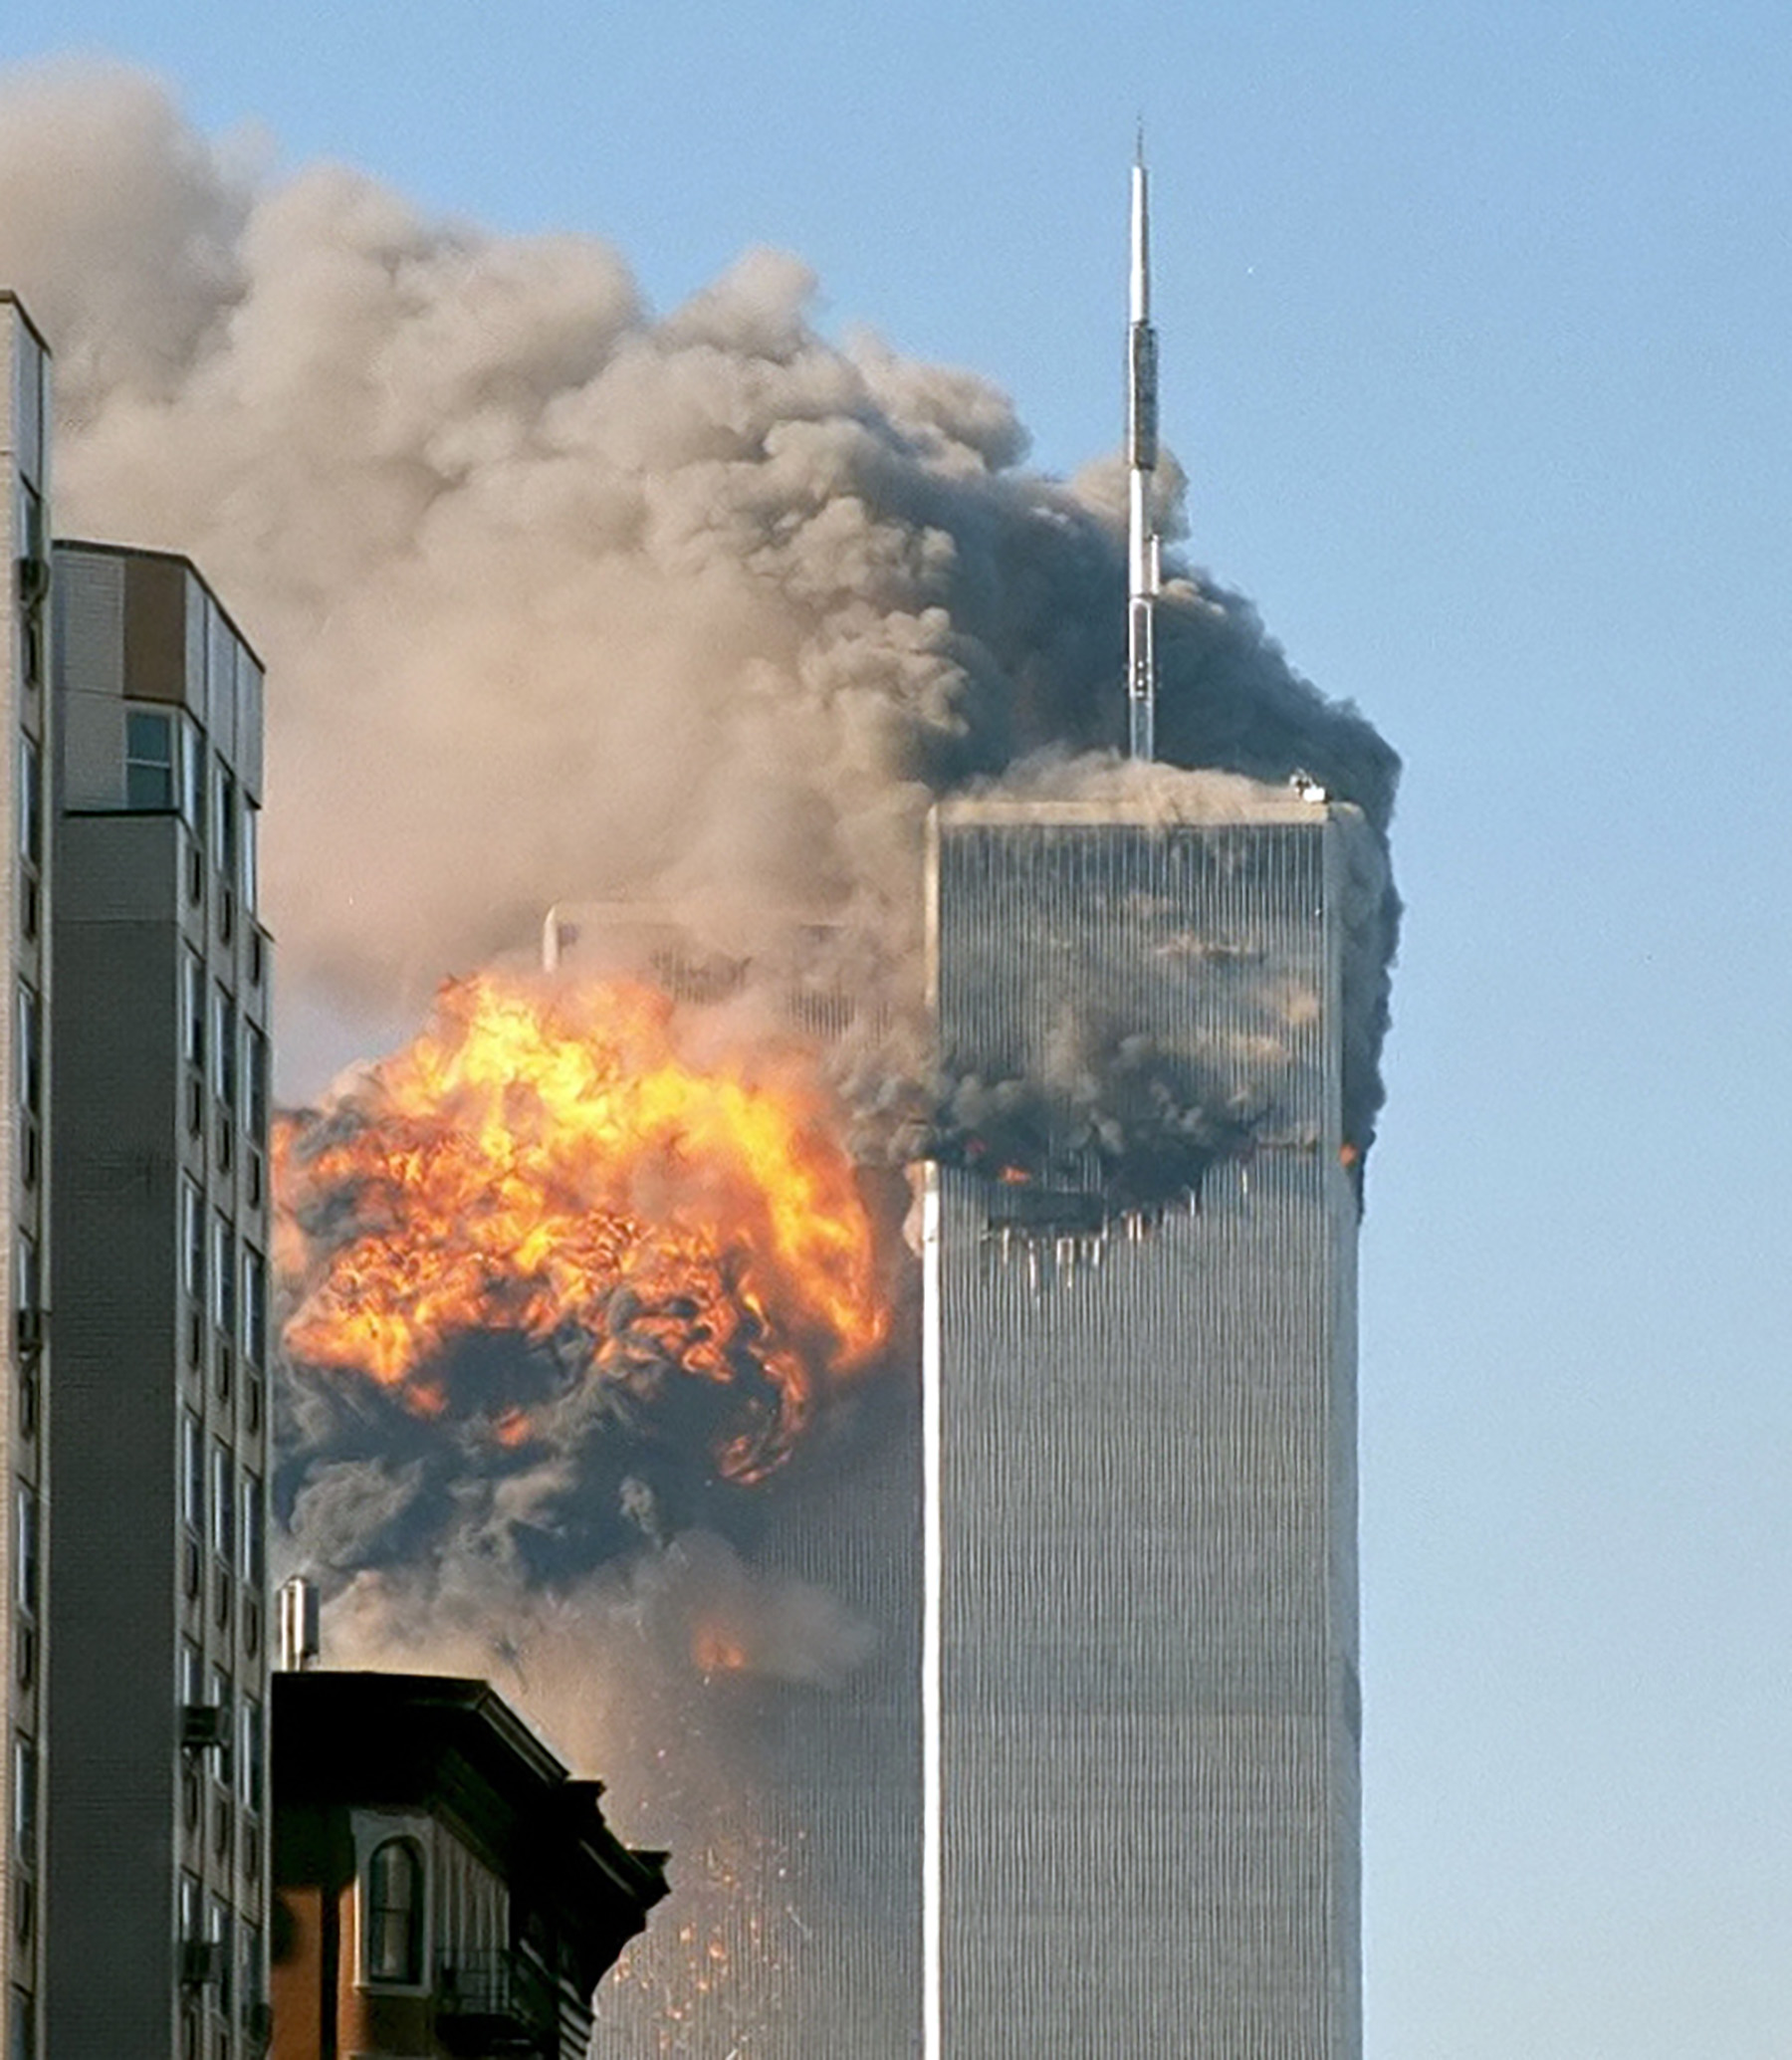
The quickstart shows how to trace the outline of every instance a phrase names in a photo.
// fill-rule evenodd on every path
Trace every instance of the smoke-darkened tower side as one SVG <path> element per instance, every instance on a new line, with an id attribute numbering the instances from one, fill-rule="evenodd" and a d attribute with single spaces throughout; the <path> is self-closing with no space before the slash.
<path id="1" fill-rule="evenodd" d="M 1355 1187 L 1343 1132 L 1345 949 L 1357 811 L 1260 789 L 1216 818 L 1195 785 L 1165 772 L 1130 805 L 960 803 L 936 812 L 930 855 L 931 978 L 942 1068 L 1008 1139 L 969 1136 L 930 1173 L 927 1233 L 927 1868 L 929 2060 L 1139 2060 L 1173 2051 L 1222 2060 L 1354 2060 L 1360 2051 L 1358 1731 L 1355 1468 Z"/>

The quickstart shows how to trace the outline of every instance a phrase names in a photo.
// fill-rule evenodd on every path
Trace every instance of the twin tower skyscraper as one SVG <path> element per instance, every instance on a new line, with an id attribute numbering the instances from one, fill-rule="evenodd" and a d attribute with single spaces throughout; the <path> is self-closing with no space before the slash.
<path id="1" fill-rule="evenodd" d="M 781 1779 L 762 1799 L 765 1892 L 737 1900 L 725 1947 L 733 1983 L 708 1983 L 672 2029 L 625 1990 L 599 2012 L 622 2050 L 710 2060 L 1361 2060 L 1356 1462 L 1356 1304 L 1361 1079 L 1375 1043 L 1364 942 L 1384 879 L 1379 839 L 1360 812 L 1302 777 L 1270 785 L 1158 760 L 1159 612 L 1187 604 L 1161 587 L 1153 503 L 1158 444 L 1145 170 L 1134 165 L 1128 339 L 1127 757 L 1058 769 L 1050 801 L 997 793 L 937 804 L 924 851 L 928 1003 L 944 1100 L 987 1113 L 979 1134 L 942 1139 L 922 1176 L 923 1379 L 880 1390 L 881 1434 L 802 1530 L 798 1571 L 880 1630 L 872 1655 L 827 1693 L 758 1684 Z M 1187 654 L 1180 641 L 1162 726 L 1190 759 Z"/>
<path id="2" fill-rule="evenodd" d="M 1363 818 L 1303 779 L 1281 788 L 1142 764 L 1082 800 L 945 801 L 932 816 L 927 881 L 930 998 L 943 1076 L 1038 1083 L 1028 1123 L 929 1169 L 925 1201 L 924 2026 L 925 2060 L 1357 2060 L 1361 2052 L 1356 1463 L 1356 1143 L 1346 1132 L 1350 928 L 1375 863 Z M 1151 503 L 1157 452 L 1157 345 L 1151 322 L 1146 169 L 1134 164 L 1127 372 L 1129 756 L 1156 759 L 1160 559 Z"/>

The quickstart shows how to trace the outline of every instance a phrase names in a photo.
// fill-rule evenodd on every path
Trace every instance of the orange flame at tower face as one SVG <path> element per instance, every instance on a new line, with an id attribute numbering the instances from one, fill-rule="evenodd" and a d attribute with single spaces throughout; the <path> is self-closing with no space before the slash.
<path id="1" fill-rule="evenodd" d="M 787 1456 L 825 1385 L 868 1359 L 886 1335 L 870 1220 L 822 1094 L 796 1053 L 700 1065 L 683 1056 L 673 1035 L 672 1003 L 647 988 L 614 981 L 553 990 L 481 975 L 444 988 L 432 1023 L 409 1046 L 370 1069 L 334 1108 L 282 1120 L 275 1149 L 283 1268 L 297 1283 L 284 1343 L 296 1362 L 365 1375 L 424 1418 L 448 1407 L 441 1367 L 459 1341 L 493 1332 L 582 1360 L 583 1375 L 634 1392 L 671 1376 L 736 1388 L 744 1401 L 714 1456 L 719 1473 L 738 1482 L 759 1479 Z M 510 1395 L 491 1395 L 485 1414 L 500 1445 L 527 1445 L 537 1425 L 533 1407 Z"/>

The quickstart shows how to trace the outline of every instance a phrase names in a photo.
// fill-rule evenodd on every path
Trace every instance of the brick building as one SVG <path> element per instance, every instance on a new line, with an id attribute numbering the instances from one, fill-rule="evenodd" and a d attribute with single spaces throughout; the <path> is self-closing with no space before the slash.
<path id="1" fill-rule="evenodd" d="M 599 1782 L 577 1780 L 487 1683 L 422 1676 L 319 1672 L 274 1676 L 274 1902 L 271 1969 L 275 2060 L 371 2060 L 376 2056 L 531 2056 L 531 2060 L 585 2060 L 592 2024 L 591 1991 L 667 1890 L 663 1855 L 623 1847 L 602 1818 Z"/>

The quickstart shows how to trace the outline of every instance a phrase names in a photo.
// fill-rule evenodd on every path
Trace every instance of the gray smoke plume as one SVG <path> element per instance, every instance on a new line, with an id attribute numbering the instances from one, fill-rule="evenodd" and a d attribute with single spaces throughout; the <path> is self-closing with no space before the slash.
<path id="1" fill-rule="evenodd" d="M 505 239 L 429 219 L 362 175 L 330 165 L 267 181 L 185 126 L 158 87 L 128 73 L 48 74 L 0 86 L 0 275 L 24 294 L 57 350 L 60 526 L 192 554 L 236 611 L 272 666 L 267 876 L 288 978 L 348 1000 L 419 1006 L 445 971 L 485 962 L 565 896 L 800 905 L 859 926 L 900 957 L 913 923 L 917 815 L 930 798 L 1042 748 L 1112 748 L 1121 739 L 1124 572 L 1117 465 L 1065 483 L 1023 469 L 1025 439 L 1008 401 L 980 377 L 821 338 L 805 314 L 814 282 L 794 258 L 760 250 L 663 318 L 646 312 L 618 254 L 591 238 Z M 1386 828 L 1398 760 L 1365 720 L 1301 681 L 1240 598 L 1174 567 L 1162 612 L 1163 756 L 1278 782 L 1303 767 Z"/>
<path id="2" fill-rule="evenodd" d="M 589 236 L 505 238 L 430 218 L 351 168 L 267 173 L 262 148 L 197 135 L 158 86 L 130 72 L 79 70 L 0 77 L 0 278 L 20 292 L 56 350 L 58 530 L 189 553 L 270 664 L 267 891 L 288 1000 L 391 1017 L 416 1012 L 439 980 L 518 946 L 552 902 L 639 900 L 678 910 L 698 945 L 726 950 L 743 910 L 800 910 L 831 938 L 832 978 L 881 997 L 887 1047 L 848 1051 L 840 1080 L 879 1149 L 915 1120 L 917 957 L 921 820 L 934 798 L 996 780 L 1101 782 L 1124 726 L 1123 475 L 1111 460 L 1068 482 L 1030 471 L 1013 407 L 985 379 L 816 333 L 809 273 L 788 255 L 757 250 L 669 314 L 646 310 L 620 256 Z M 637 1978 L 646 2051 L 776 2048 L 754 2028 L 858 1970 L 905 1996 L 907 1945 L 876 1936 L 864 1890 L 888 1844 L 801 1852 L 789 1798 L 876 1790 L 877 1755 L 908 1755 L 915 1598 L 891 1577 L 914 1543 L 913 1364 L 895 1348 L 886 1373 L 819 1427 L 814 1449 L 757 1491 L 717 1482 L 653 1422 L 580 1423 L 576 1446 L 511 1456 L 481 1440 L 477 1416 L 424 1425 L 367 1387 L 295 1372 L 285 1387 L 281 1488 L 290 1552 L 331 1580 L 334 1655 L 492 1672 L 626 1797 L 625 1829 L 674 1850 L 673 1951 L 713 1925 L 751 2001 L 668 2015 L 675 1976 L 648 1955 Z M 1397 904 L 1382 861 L 1399 761 L 1364 718 L 1301 680 L 1240 597 L 1173 562 L 1160 616 L 1163 757 L 1279 785 L 1299 769 L 1361 808 L 1377 848 L 1351 919 L 1352 1138 L 1371 1141 Z M 1002 1099 L 1022 1126 L 1069 1096 L 1094 1145 L 1154 1127 L 1184 1183 L 1249 1119 L 1100 1022 L 1067 1025 L 1060 1081 L 934 1083 L 932 1120 L 974 1135 Z M 854 2053 L 900 2050 L 899 2015 L 841 2000 Z M 830 1961 L 809 1936 L 818 1913 L 864 1941 Z M 741 1872 L 754 1874 L 754 1920 L 726 1916 Z M 887 1839 L 912 1832 L 897 1783 Z"/>

